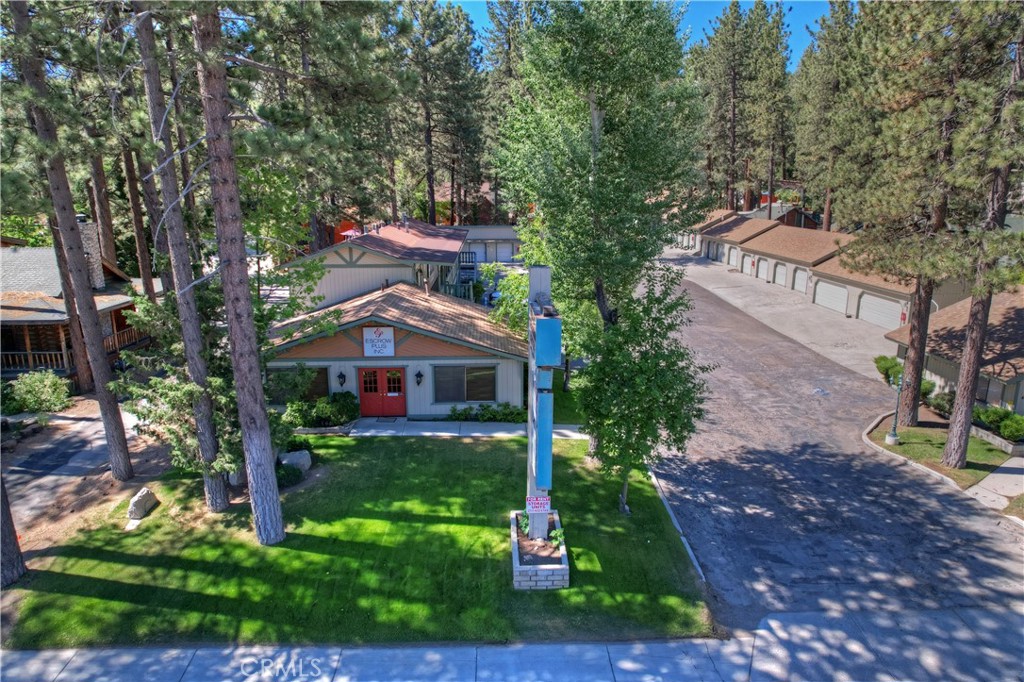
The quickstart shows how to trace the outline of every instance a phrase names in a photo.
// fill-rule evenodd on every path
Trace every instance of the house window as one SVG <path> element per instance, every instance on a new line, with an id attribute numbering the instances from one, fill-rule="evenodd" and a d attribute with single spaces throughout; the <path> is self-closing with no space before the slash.
<path id="1" fill-rule="evenodd" d="M 494 402 L 496 398 L 496 368 L 492 366 L 434 366 L 434 402 L 439 403 L 483 402 Z"/>

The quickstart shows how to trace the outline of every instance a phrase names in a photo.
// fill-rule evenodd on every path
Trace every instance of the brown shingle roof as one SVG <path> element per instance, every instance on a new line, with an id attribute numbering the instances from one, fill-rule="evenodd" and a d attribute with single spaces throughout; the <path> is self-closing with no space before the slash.
<path id="1" fill-rule="evenodd" d="M 12 324 L 39 324 L 46 325 L 67 323 L 68 319 L 64 299 L 50 296 L 43 292 L 19 291 L 5 291 L 0 294 L 0 322 Z M 104 312 L 129 306 L 132 302 L 131 297 L 107 289 L 93 294 L 98 312 Z"/>
<path id="2" fill-rule="evenodd" d="M 881 290 L 906 295 L 912 294 L 915 288 L 911 285 L 900 283 L 877 274 L 871 274 L 850 270 L 842 265 L 839 256 L 835 256 L 826 260 L 811 270 L 817 275 L 842 280 L 856 284 L 869 286 Z"/>
<path id="3" fill-rule="evenodd" d="M 358 246 L 399 260 L 408 261 L 444 263 L 454 263 L 458 261 L 458 255 L 468 234 L 466 230 L 456 228 L 434 226 L 420 221 L 409 219 L 408 224 L 386 225 L 375 231 L 371 231 L 361 236 L 348 239 L 345 245 Z"/>
<path id="4" fill-rule="evenodd" d="M 1006 383 L 1013 383 L 1024 379 L 1024 289 L 1019 289 L 995 295 L 992 301 L 981 371 Z M 940 357 L 955 364 L 959 364 L 964 344 L 971 299 L 967 298 L 931 314 L 927 344 L 927 353 Z M 886 338 L 904 346 L 909 344 L 910 326 L 906 325 L 886 334 Z"/>
<path id="5" fill-rule="evenodd" d="M 464 229 L 431 225 L 414 219 L 409 219 L 408 224 L 386 225 L 345 241 L 344 245 L 363 249 L 402 261 L 447 264 L 457 263 L 459 254 L 469 232 Z M 283 266 L 289 267 L 307 259 L 325 255 L 338 248 L 339 244 L 331 244 L 323 249 Z"/>
<path id="6" fill-rule="evenodd" d="M 388 288 L 359 296 L 282 324 L 274 333 L 279 337 L 275 345 L 283 346 L 314 339 L 289 340 L 283 336 L 299 322 L 326 316 L 334 316 L 340 330 L 370 320 L 391 322 L 397 326 L 425 332 L 459 344 L 474 346 L 501 354 L 526 359 L 528 351 L 526 342 L 520 335 L 489 319 L 487 308 L 462 299 L 432 291 L 428 294 L 421 288 L 405 282 L 400 282 Z"/>
<path id="7" fill-rule="evenodd" d="M 699 233 L 704 231 L 724 220 L 736 216 L 736 211 L 728 209 L 716 209 L 709 213 L 704 222 L 696 225 L 691 229 Z"/>
<path id="8" fill-rule="evenodd" d="M 836 254 L 840 245 L 845 245 L 854 239 L 853 235 L 813 230 L 783 225 L 779 225 L 743 244 L 744 251 L 772 257 L 807 266 L 814 266 Z"/>
<path id="9" fill-rule="evenodd" d="M 752 219 L 741 216 L 735 216 L 710 227 L 702 233 L 703 237 L 717 239 L 730 244 L 742 244 L 779 224 L 778 221 L 763 219 Z"/>

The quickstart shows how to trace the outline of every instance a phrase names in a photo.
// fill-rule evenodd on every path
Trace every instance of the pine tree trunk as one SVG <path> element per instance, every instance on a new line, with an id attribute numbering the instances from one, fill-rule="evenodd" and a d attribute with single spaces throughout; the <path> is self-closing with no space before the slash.
<path id="1" fill-rule="evenodd" d="M 116 248 L 113 229 L 113 222 L 109 199 L 109 194 L 102 156 L 95 155 L 90 158 L 90 175 L 96 207 L 97 220 L 99 228 L 99 238 L 102 257 L 112 263 L 116 264 Z"/>
<path id="2" fill-rule="evenodd" d="M 139 191 L 138 176 L 130 149 L 124 148 L 122 152 L 122 158 L 126 183 L 126 189 L 132 214 L 135 242 L 140 274 L 145 294 L 152 302 L 156 302 L 156 296 L 148 241 Z"/>
<path id="3" fill-rule="evenodd" d="M 738 106 L 738 76 L 735 65 L 731 65 L 730 72 L 730 82 L 728 132 L 729 147 L 728 152 L 728 164 L 726 182 L 727 210 L 736 210 L 736 168 L 738 151 L 737 146 Z"/>
<path id="4" fill-rule="evenodd" d="M 977 258 L 975 277 L 964 347 L 959 369 L 957 389 L 942 461 L 943 465 L 954 468 L 963 468 L 966 464 L 966 457 L 978 378 L 983 357 L 993 290 L 988 278 L 996 264 L 986 252 L 984 237 L 1004 230 L 1008 204 L 1011 167 L 1007 164 L 991 170 L 990 193 L 986 203 L 986 215 L 982 230 L 982 242 Z M 1006 125 L 1007 117 L 1018 97 L 1017 86 L 1024 77 L 1024 36 L 1015 42 L 1015 56 L 1008 87 L 1003 93 L 997 109 L 999 125 Z M 1007 131 L 1002 141 L 1009 145 L 1013 140 L 1008 138 L 1016 131 Z"/>
<path id="5" fill-rule="evenodd" d="M 825 231 L 832 231 L 832 187 L 827 187 L 826 192 L 821 229 Z"/>
<path id="6" fill-rule="evenodd" d="M 5 483 L 0 477 L 0 512 L 0 520 L 0 546 L 0 587 L 7 587 L 19 579 L 27 570 L 14 523 Z"/>
<path id="7" fill-rule="evenodd" d="M 94 383 L 76 304 L 59 229 L 53 216 L 48 216 L 48 221 L 53 239 L 56 257 L 61 280 L 62 292 L 68 317 L 69 334 L 78 390 L 83 393 L 91 392 L 94 388 Z"/>
<path id="8" fill-rule="evenodd" d="M 136 0 L 133 5 L 136 16 L 136 35 L 142 60 L 145 87 L 151 130 L 157 149 L 156 154 L 160 177 L 160 186 L 166 213 L 164 220 L 175 287 L 175 294 L 189 379 L 201 389 L 193 404 L 197 440 L 206 475 L 210 473 L 218 454 L 218 444 L 214 422 L 212 400 L 208 391 L 208 368 L 204 355 L 205 345 L 192 282 L 194 277 L 187 241 L 185 226 L 178 195 L 178 181 L 172 156 L 174 151 L 169 125 L 160 123 L 168 117 L 161 85 L 161 78 L 156 56 L 156 44 L 151 15 L 147 13 L 147 3 Z M 228 508 L 228 497 L 223 477 L 204 475 L 204 487 L 207 506 L 211 511 L 218 512 Z"/>
<path id="9" fill-rule="evenodd" d="M 903 368 L 903 389 L 900 396 L 899 413 L 899 426 L 917 426 L 922 379 L 926 355 L 926 346 L 934 283 L 930 278 L 918 277 L 915 281 L 915 290 L 910 309 L 910 336 Z"/>
<path id="10" fill-rule="evenodd" d="M 142 194 L 147 214 L 150 236 L 153 241 L 154 249 L 164 264 L 154 268 L 159 274 L 163 291 L 168 292 L 172 290 L 173 286 L 171 271 L 166 267 L 169 257 L 166 232 L 160 224 L 160 220 L 163 213 L 152 167 L 148 161 L 144 159 L 139 151 L 135 149 L 135 157 L 143 191 Z"/>
<path id="11" fill-rule="evenodd" d="M 75 214 L 73 198 L 71 193 L 56 127 L 49 113 L 41 105 L 49 96 L 44 74 L 43 59 L 34 53 L 19 59 L 21 76 L 37 97 L 30 105 L 35 128 L 40 141 L 53 154 L 44 160 L 50 195 L 53 203 L 72 287 L 78 310 L 89 361 L 96 384 L 96 392 L 107 441 L 112 475 L 115 479 L 123 481 L 132 478 L 133 472 L 127 446 L 121 412 L 116 398 L 108 387 L 113 375 L 103 342 L 104 336 L 90 283 L 82 239 Z M 31 20 L 25 0 L 11 0 L 10 5 L 15 35 L 27 37 L 30 33 Z"/>
<path id="12" fill-rule="evenodd" d="M 183 152 L 177 157 L 177 162 L 180 163 L 183 188 L 191 178 L 191 165 L 188 158 L 188 153 L 183 151 L 188 147 L 188 139 L 184 127 L 185 115 L 181 92 L 173 100 L 173 105 L 175 116 L 175 124 L 178 150 Z M 166 37 L 166 45 L 169 68 L 169 78 L 172 93 L 179 89 L 179 82 L 177 73 L 176 56 L 172 34 L 169 30 Z M 195 220 L 196 207 L 194 192 L 187 192 L 183 198 L 188 215 L 186 221 L 186 228 Z"/>
<path id="13" fill-rule="evenodd" d="M 87 199 L 89 210 L 90 220 L 95 223 L 98 223 L 97 210 L 94 191 L 91 180 L 86 180 L 85 184 Z"/>
<path id="14" fill-rule="evenodd" d="M 456 206 L 455 170 L 455 163 L 453 159 L 450 165 L 450 188 L 449 197 L 450 201 L 449 212 L 449 226 L 455 226 Z"/>
<path id="15" fill-rule="evenodd" d="M 770 144 L 770 153 L 768 173 L 768 206 L 767 217 L 770 221 L 772 219 L 774 190 L 775 170 L 775 142 L 773 139 Z"/>
<path id="16" fill-rule="evenodd" d="M 427 193 L 427 222 L 433 225 L 437 224 L 435 193 L 435 173 L 433 157 L 432 122 L 432 115 L 429 105 L 424 105 L 424 119 L 425 123 L 424 134 L 424 141 Z"/>
<path id="17" fill-rule="evenodd" d="M 207 135 L 207 149 L 210 162 L 211 194 L 217 228 L 217 236 L 234 379 L 255 531 L 259 544 L 272 545 L 284 539 L 285 533 L 274 464 L 274 458 L 260 368 L 260 349 L 257 341 L 247 267 L 236 164 L 232 144 L 227 102 L 228 95 L 226 66 L 220 49 L 221 29 L 217 4 L 212 3 L 200 6 L 202 12 L 192 16 L 196 49 L 200 54 L 198 69 Z"/>
<path id="18" fill-rule="evenodd" d="M 947 441 L 943 454 L 942 464 L 947 467 L 960 469 L 966 467 L 966 457 L 979 374 L 984 350 L 988 319 L 992 297 L 990 288 L 984 294 L 972 296 L 968 320 L 966 338 L 959 369 L 955 400 L 950 417 Z M 979 276 L 979 281 L 983 281 L 983 277 Z"/>

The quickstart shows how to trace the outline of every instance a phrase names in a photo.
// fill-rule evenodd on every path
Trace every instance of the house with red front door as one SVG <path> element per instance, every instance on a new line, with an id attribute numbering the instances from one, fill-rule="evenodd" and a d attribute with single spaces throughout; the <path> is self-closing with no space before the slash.
<path id="1" fill-rule="evenodd" d="M 501 403 L 523 406 L 523 368 L 529 351 L 522 336 L 491 320 L 486 307 L 431 289 L 429 284 L 399 281 L 303 315 L 275 329 L 275 351 L 267 366 L 268 373 L 293 371 L 301 365 L 316 372 L 309 399 L 345 391 L 358 395 L 361 416 L 431 418 L 446 416 L 452 408 Z M 294 330 L 316 328 L 314 333 L 301 334 Z"/>

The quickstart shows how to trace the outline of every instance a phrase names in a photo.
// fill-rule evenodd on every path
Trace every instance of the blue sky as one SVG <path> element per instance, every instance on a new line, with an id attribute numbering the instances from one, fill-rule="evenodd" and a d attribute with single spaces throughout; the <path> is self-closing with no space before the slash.
<path id="1" fill-rule="evenodd" d="M 823 0 L 790 0 L 783 3 L 787 11 L 787 21 L 790 32 L 790 70 L 795 69 L 800 57 L 811 40 L 806 27 L 816 27 L 816 19 L 828 13 L 828 2 Z M 682 22 L 683 28 L 689 28 L 689 44 L 703 40 L 706 31 L 711 32 L 713 19 L 721 14 L 729 3 L 721 0 L 695 0 L 689 4 Z M 473 21 L 475 29 L 479 32 L 489 25 L 485 0 L 454 0 L 468 12 Z M 754 2 L 741 2 L 741 8 L 748 9 Z"/>

